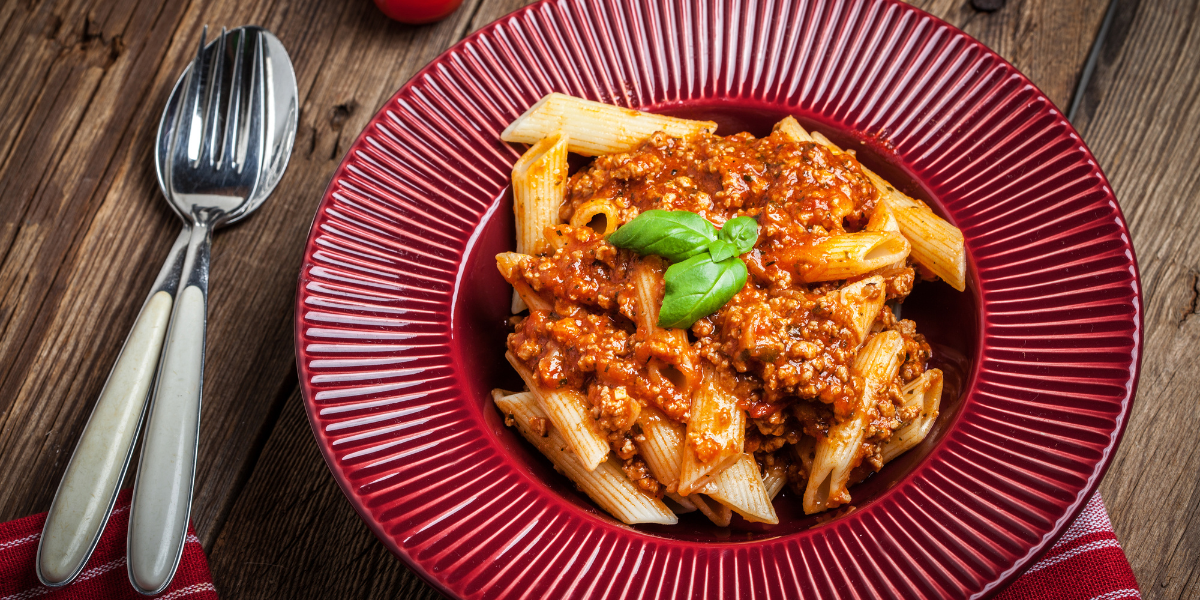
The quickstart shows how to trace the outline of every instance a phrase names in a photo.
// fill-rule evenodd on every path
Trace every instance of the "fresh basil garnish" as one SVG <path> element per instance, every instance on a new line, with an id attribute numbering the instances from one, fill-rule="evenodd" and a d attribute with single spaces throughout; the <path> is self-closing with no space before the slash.
<path id="1" fill-rule="evenodd" d="M 756 243 L 758 235 L 758 223 L 753 217 L 741 216 L 727 221 L 719 232 L 719 239 L 730 243 L 736 246 L 736 254 L 740 255 L 750 252 Z M 714 255 L 714 260 L 721 260 Z"/>
<path id="2" fill-rule="evenodd" d="M 705 251 L 709 243 L 717 238 L 717 230 L 711 223 L 699 215 L 688 211 L 649 210 L 640 214 L 635 218 L 619 228 L 608 237 L 608 241 L 618 248 L 631 249 L 643 255 L 652 254 L 661 256 L 672 262 L 683 261 Z"/>
<path id="3" fill-rule="evenodd" d="M 746 282 L 747 270 L 745 264 L 737 257 L 752 250 L 759 234 L 757 222 L 752 217 L 738 217 L 727 221 L 719 232 L 709 221 L 697 214 L 687 211 L 648 210 L 620 227 L 607 238 L 616 247 L 630 249 L 642 255 L 658 255 L 673 263 L 664 274 L 665 290 L 658 325 L 665 328 L 689 327 L 696 321 L 718 310 L 743 288 Z"/>
<path id="4" fill-rule="evenodd" d="M 740 254 L 737 247 L 734 244 L 722 239 L 717 239 L 708 244 L 707 249 L 712 261 L 716 262 L 720 262 L 726 259 Z"/>
<path id="5" fill-rule="evenodd" d="M 664 275 L 665 293 L 659 316 L 658 326 L 666 328 L 689 327 L 697 320 L 719 310 L 727 302 L 744 286 L 747 276 L 746 266 L 739 258 L 731 257 L 715 263 L 706 252 L 670 266 Z"/>

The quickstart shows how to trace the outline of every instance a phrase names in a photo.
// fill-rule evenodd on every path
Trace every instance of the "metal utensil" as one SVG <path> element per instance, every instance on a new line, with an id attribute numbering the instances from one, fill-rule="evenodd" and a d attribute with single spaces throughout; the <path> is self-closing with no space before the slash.
<path id="1" fill-rule="evenodd" d="M 110 515 L 120 486 L 129 465 L 170 318 L 191 233 L 190 223 L 186 221 L 165 261 L 113 367 L 67 467 L 43 528 L 36 560 L 36 571 L 42 583 L 53 588 L 66 585 L 76 578 L 92 554 Z M 265 32 L 266 58 L 270 63 L 268 78 L 274 81 L 268 93 L 267 170 L 250 203 L 256 207 L 272 192 L 287 164 L 295 132 L 297 98 L 294 74 L 285 51 L 275 37 Z M 164 196 L 170 197 L 167 185 L 171 136 L 190 68 L 178 79 L 159 125 L 156 157 L 157 177 Z M 248 214 L 247 210 L 226 222 L 232 222 Z"/>
<path id="2" fill-rule="evenodd" d="M 298 108 L 298 93 L 290 60 L 278 39 L 260 27 L 243 27 L 222 33 L 216 42 L 205 47 L 206 28 L 193 63 L 177 85 L 177 102 L 169 103 L 160 128 L 169 128 L 169 135 L 161 135 L 155 162 L 172 207 L 190 227 L 179 292 L 173 309 L 150 407 L 144 443 L 133 493 L 128 538 L 128 572 L 131 583 L 142 594 L 157 594 L 170 583 L 180 560 L 190 511 L 195 470 L 202 388 L 211 234 L 216 228 L 237 221 L 259 207 L 283 175 L 294 141 Z"/>

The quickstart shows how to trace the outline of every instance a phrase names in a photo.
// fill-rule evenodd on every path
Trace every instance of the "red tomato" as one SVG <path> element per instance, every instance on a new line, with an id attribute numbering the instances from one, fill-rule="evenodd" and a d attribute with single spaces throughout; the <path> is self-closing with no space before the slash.
<path id="1" fill-rule="evenodd" d="M 461 4 L 462 0 L 373 0 L 379 9 L 390 18 L 400 22 L 411 24 L 420 24 L 431 23 L 443 19 L 454 11 Z"/>

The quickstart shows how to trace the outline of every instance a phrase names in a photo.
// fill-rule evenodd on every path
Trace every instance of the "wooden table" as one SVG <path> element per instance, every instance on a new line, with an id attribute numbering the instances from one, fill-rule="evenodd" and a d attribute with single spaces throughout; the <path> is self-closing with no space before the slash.
<path id="1" fill-rule="evenodd" d="M 346 148 L 376 110 L 416 71 L 462 37 L 526 3 L 522 0 L 468 0 L 448 20 L 414 28 L 388 21 L 368 0 L 222 0 L 190 3 L 159 0 L 7 1 L 0 8 L 0 254 L 0 522 L 45 510 L 122 342 L 179 226 L 155 185 L 151 152 L 157 121 L 172 84 L 193 53 L 202 25 L 261 24 L 276 33 L 289 50 L 297 71 L 301 102 L 299 133 L 290 167 L 275 194 L 253 218 L 219 234 L 214 243 L 207 369 L 193 519 L 210 561 L 216 585 L 224 597 L 438 597 L 373 537 L 344 499 L 318 453 L 302 406 L 293 355 L 293 300 L 303 244 L 319 197 Z M 1074 122 L 1112 182 L 1133 234 L 1145 292 L 1145 352 L 1137 400 L 1124 440 L 1100 489 L 1146 597 L 1200 598 L 1200 448 L 1191 438 L 1200 427 L 1200 315 L 1200 69 L 1200 2 L 1193 0 L 1116 0 L 1115 14 L 1084 92 L 1074 96 L 1110 0 L 1010 0 L 999 12 L 977 12 L 967 0 L 921 0 L 915 4 L 978 37 L 1031 77 L 1059 107 L 1080 106 Z"/>

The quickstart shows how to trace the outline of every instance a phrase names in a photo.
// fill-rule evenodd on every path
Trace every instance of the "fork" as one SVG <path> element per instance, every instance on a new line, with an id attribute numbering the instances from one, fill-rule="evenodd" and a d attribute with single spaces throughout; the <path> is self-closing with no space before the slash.
<path id="1" fill-rule="evenodd" d="M 227 94 L 225 76 L 227 34 L 224 28 L 210 52 L 206 51 L 207 26 L 185 82 L 184 96 L 175 117 L 165 183 L 172 206 L 190 228 L 179 291 L 172 314 L 154 391 L 133 494 L 127 543 L 129 580 L 139 592 L 150 595 L 162 591 L 172 580 L 181 556 L 190 515 L 196 463 L 202 390 L 211 238 L 213 230 L 254 210 L 260 204 L 251 201 L 269 166 L 263 161 L 266 125 L 266 78 L 262 34 L 253 28 L 235 29 L 236 47 Z"/>

